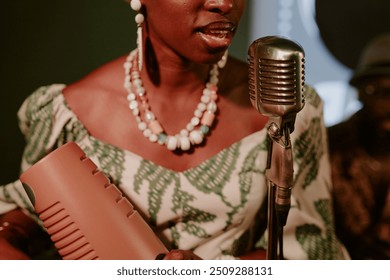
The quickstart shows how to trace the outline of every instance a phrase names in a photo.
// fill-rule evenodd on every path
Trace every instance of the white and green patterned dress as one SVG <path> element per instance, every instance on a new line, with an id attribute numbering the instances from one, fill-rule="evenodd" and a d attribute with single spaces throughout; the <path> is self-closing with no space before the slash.
<path id="1" fill-rule="evenodd" d="M 18 114 L 21 129 L 25 136 L 27 144 L 24 153 L 21 171 L 25 170 L 51 151 L 69 141 L 74 141 L 80 146 L 91 160 L 119 187 L 146 218 L 148 222 L 169 248 L 191 249 L 204 259 L 224 258 L 224 255 L 239 256 L 256 246 L 266 246 L 266 233 L 262 229 L 266 224 L 264 208 L 267 197 L 267 185 L 265 175 L 267 152 L 266 130 L 264 129 L 248 136 L 221 151 L 216 155 L 197 166 L 181 172 L 176 172 L 158 165 L 135 154 L 102 142 L 91 136 L 68 106 L 62 94 L 63 85 L 53 85 L 39 88 L 24 102 Z M 284 256 L 289 259 L 341 259 L 347 257 L 342 246 L 335 237 L 330 196 L 330 179 L 326 136 L 322 116 L 322 105 L 320 97 L 309 87 L 306 92 L 306 104 L 303 110 L 298 114 L 292 138 L 295 176 L 291 210 L 288 219 L 284 234 Z M 29 204 L 19 181 L 0 187 L 0 214 L 19 206 L 29 210 Z"/>

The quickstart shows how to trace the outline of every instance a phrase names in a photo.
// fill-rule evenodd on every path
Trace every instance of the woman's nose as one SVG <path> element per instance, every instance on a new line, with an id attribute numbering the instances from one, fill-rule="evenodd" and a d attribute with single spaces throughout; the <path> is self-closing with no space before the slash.
<path id="1" fill-rule="evenodd" d="M 210 11 L 223 14 L 229 13 L 232 10 L 233 6 L 233 1 L 235 0 L 207 0 L 205 4 L 205 8 Z"/>

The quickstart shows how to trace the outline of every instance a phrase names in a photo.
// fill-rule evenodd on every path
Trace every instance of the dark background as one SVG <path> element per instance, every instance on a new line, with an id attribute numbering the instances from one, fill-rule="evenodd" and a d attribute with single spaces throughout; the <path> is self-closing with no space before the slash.
<path id="1" fill-rule="evenodd" d="M 19 0 L 15 1 L 3 1 L 0 5 L 0 89 L 1 93 L 0 104 L 0 185 L 15 181 L 19 175 L 19 168 L 25 140 L 19 130 L 16 114 L 24 99 L 40 86 L 55 83 L 63 83 L 68 84 L 81 78 L 93 69 L 115 58 L 127 53 L 135 47 L 136 26 L 134 20 L 134 13 L 126 2 L 122 0 L 69 0 L 65 1 L 47 0 Z M 230 50 L 233 55 L 246 58 L 248 30 L 248 18 L 246 14 L 234 43 Z"/>
<path id="2" fill-rule="evenodd" d="M 352 69 L 356 66 L 359 55 L 364 46 L 374 37 L 381 33 L 390 32 L 390 0 L 316 0 L 316 19 L 324 44 L 334 56 L 335 58 L 348 67 Z"/>

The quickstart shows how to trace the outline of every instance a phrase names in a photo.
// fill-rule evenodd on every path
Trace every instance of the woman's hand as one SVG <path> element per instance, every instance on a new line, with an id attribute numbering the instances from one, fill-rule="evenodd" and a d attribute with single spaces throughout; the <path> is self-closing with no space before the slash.
<path id="1" fill-rule="evenodd" d="M 161 256 L 157 259 L 170 260 L 202 260 L 202 259 L 191 251 L 189 250 L 171 250 L 170 252 L 164 255 L 159 255 Z M 262 249 L 258 249 L 256 250 L 251 252 L 245 255 L 238 257 L 242 260 L 265 260 L 266 258 L 266 251 Z"/>
<path id="2" fill-rule="evenodd" d="M 30 259 L 28 255 L 21 250 L 17 248 L 12 245 L 4 238 L 0 237 L 0 260 L 26 260 Z"/>
<path id="3" fill-rule="evenodd" d="M 172 250 L 169 252 L 162 258 L 160 259 L 167 260 L 202 260 L 200 257 L 195 254 L 190 250 Z"/>
<path id="4" fill-rule="evenodd" d="M 21 209 L 14 209 L 0 216 L 0 259 L 29 259 L 35 251 L 35 247 L 39 248 L 42 244 L 39 238 L 43 232 L 39 225 L 27 215 L 23 213 Z"/>

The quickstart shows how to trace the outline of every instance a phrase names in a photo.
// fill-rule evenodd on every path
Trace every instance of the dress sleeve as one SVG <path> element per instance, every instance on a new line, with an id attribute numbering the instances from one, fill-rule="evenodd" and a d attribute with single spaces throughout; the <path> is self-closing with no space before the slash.
<path id="1" fill-rule="evenodd" d="M 55 148 L 54 139 L 58 138 L 58 132 L 55 132 L 63 125 L 58 121 L 65 118 L 60 116 L 64 114 L 61 110 L 62 96 L 61 92 L 65 85 L 54 84 L 56 85 L 44 86 L 39 88 L 30 95 L 23 103 L 18 112 L 19 126 L 26 140 L 26 145 L 23 154 L 21 166 L 21 173 L 28 168 Z M 31 213 L 34 211 L 19 179 L 14 182 L 0 186 L 0 215 L 18 207 L 20 207 Z"/>
<path id="2" fill-rule="evenodd" d="M 21 171 L 25 170 L 54 149 L 56 148 L 55 144 L 63 127 L 69 119 L 66 115 L 67 107 L 65 109 L 62 91 L 65 85 L 55 84 L 53 85 L 41 87 L 26 99 L 18 111 L 19 127 L 25 138 L 26 145 L 24 151 L 22 161 Z"/>
<path id="3" fill-rule="evenodd" d="M 305 106 L 297 115 L 295 125 L 295 129 L 291 134 L 291 138 L 293 153 L 294 180 L 291 201 L 291 209 L 289 213 L 287 223 L 284 229 L 284 257 L 288 259 L 344 259 L 349 257 L 344 247 L 336 238 L 333 217 L 333 211 L 331 197 L 331 188 L 332 188 L 326 128 L 324 124 L 323 111 L 323 104 L 321 99 L 312 87 L 306 87 L 305 96 Z"/>

